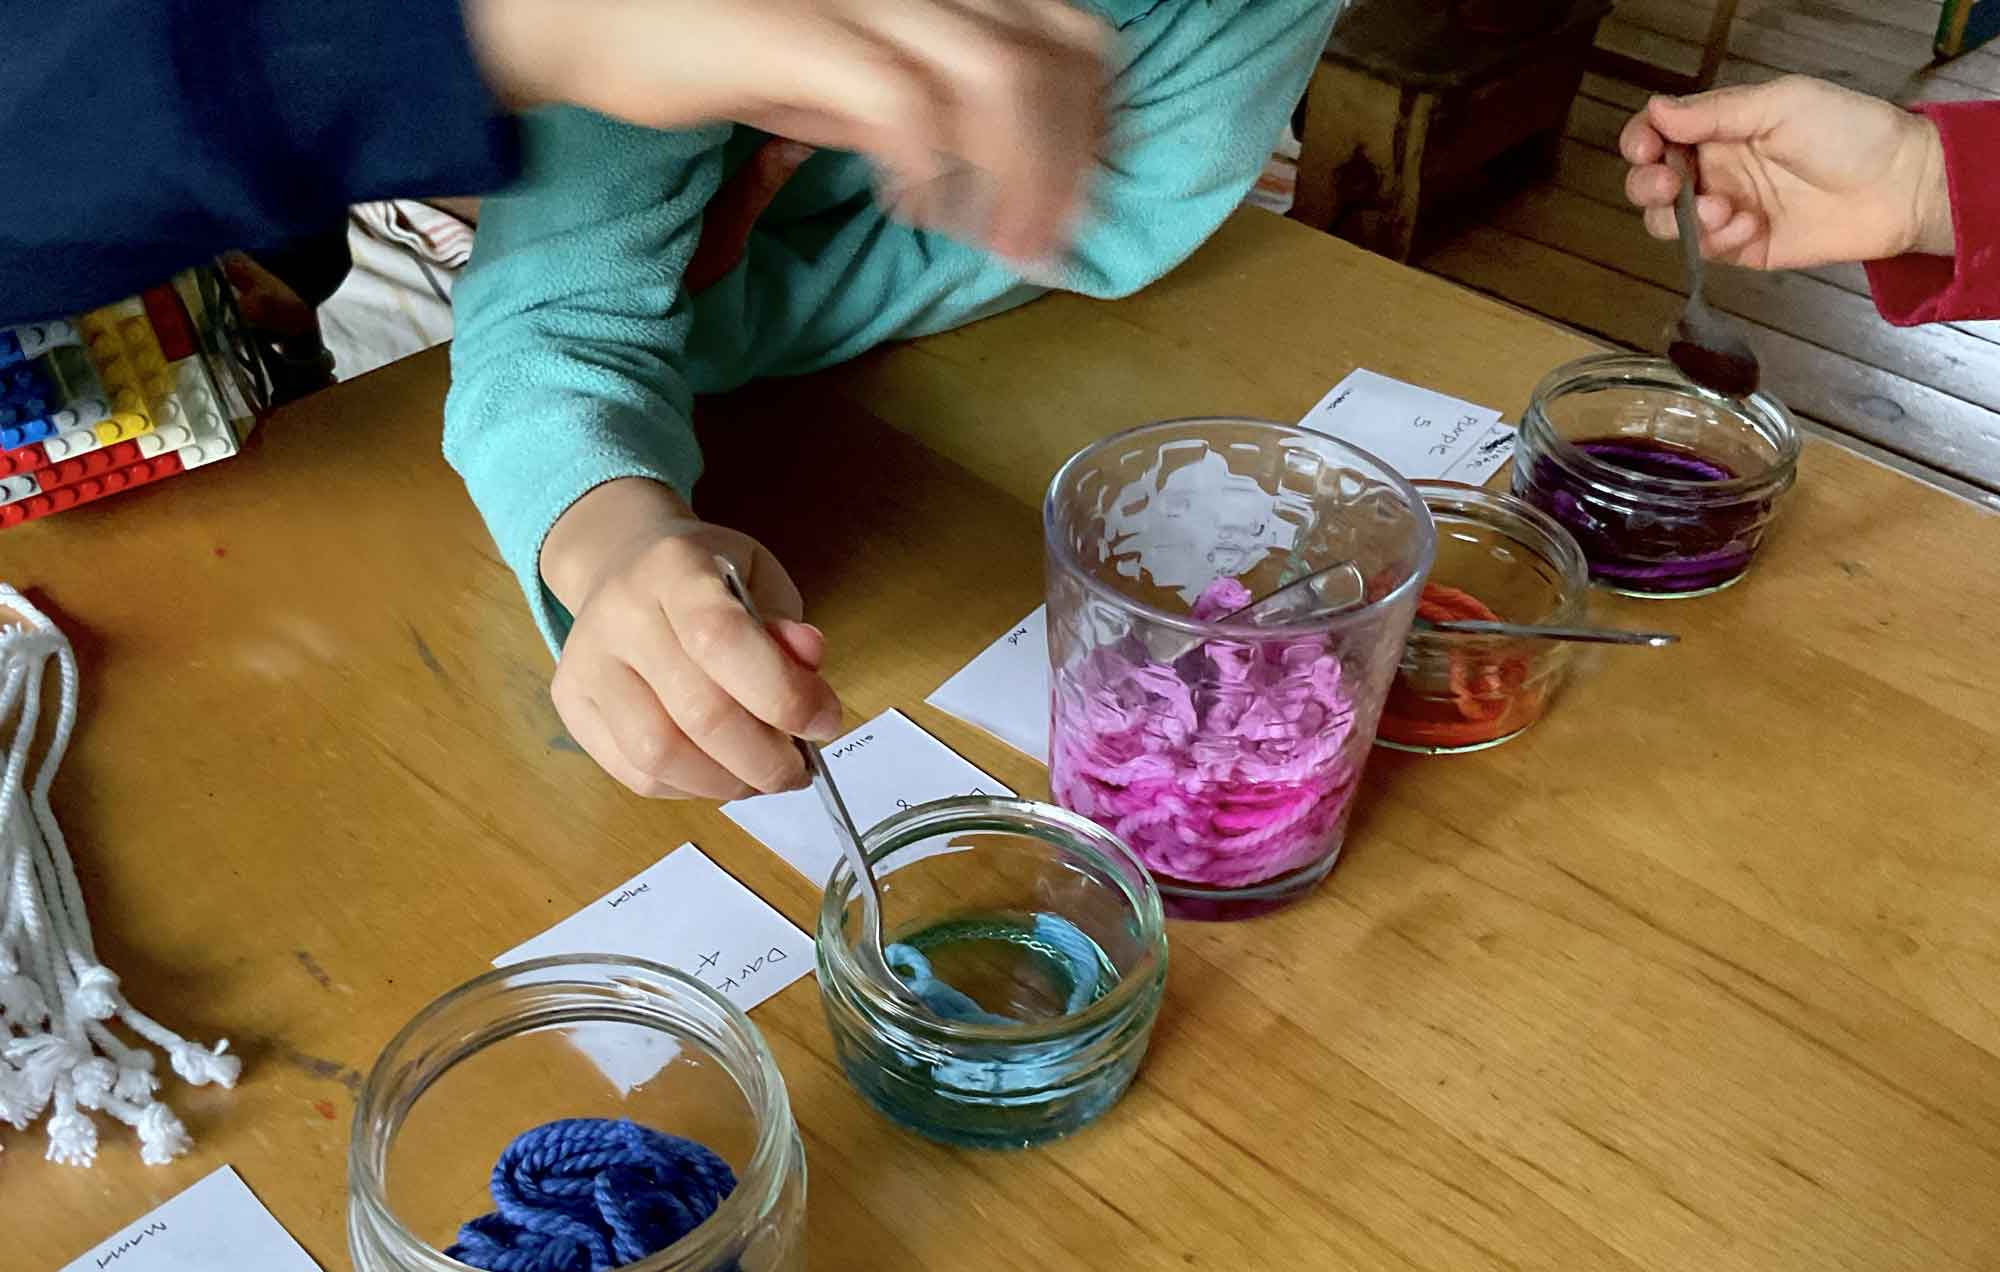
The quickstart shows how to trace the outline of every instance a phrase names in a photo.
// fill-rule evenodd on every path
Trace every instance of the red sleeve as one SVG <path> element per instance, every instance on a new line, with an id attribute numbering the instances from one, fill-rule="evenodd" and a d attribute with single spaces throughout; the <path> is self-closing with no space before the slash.
<path id="1" fill-rule="evenodd" d="M 1876 308 L 1889 323 L 1904 326 L 1930 322 L 2000 318 L 2000 163 L 2000 101 L 1925 103 L 1915 108 L 1935 122 L 1941 139 L 1954 226 L 1955 256 L 1912 254 L 1866 264 Z"/>

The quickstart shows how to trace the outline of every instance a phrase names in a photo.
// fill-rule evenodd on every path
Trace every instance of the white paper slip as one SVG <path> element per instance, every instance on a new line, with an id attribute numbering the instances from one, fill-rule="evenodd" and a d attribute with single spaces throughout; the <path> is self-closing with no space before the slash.
<path id="1" fill-rule="evenodd" d="M 224 1165 L 68 1265 L 62 1272 L 227 1272 L 254 1269 L 258 1272 L 323 1272 L 260 1202 L 231 1167 Z"/>
<path id="2" fill-rule="evenodd" d="M 968 794 L 1013 795 L 1012 791 L 960 757 L 893 708 L 824 748 L 828 767 L 858 828 L 863 831 L 902 809 L 933 800 Z M 724 805 L 721 811 L 822 888 L 842 853 L 817 794 L 809 789 L 740 800 Z"/>
<path id="3" fill-rule="evenodd" d="M 979 728 L 1046 765 L 1048 757 L 1049 704 L 1046 611 L 1042 606 L 997 640 L 929 696 L 927 703 Z"/>
<path id="4" fill-rule="evenodd" d="M 687 843 L 582 910 L 493 960 L 496 968 L 550 955 L 609 954 L 647 959 L 697 977 L 746 1012 L 814 969 L 813 944 L 806 934 L 692 845 Z M 622 1090 L 629 1091 L 657 1073 L 678 1051 L 670 1037 L 623 1027 L 573 1029 L 571 1039 Z"/>
<path id="5" fill-rule="evenodd" d="M 1407 478 L 1472 481 L 1479 467 L 1469 462 L 1479 456 L 1489 476 L 1512 452 L 1496 439 L 1499 432 L 1512 432 L 1499 422 L 1500 412 L 1359 368 L 1342 380 L 1300 422 L 1300 426 L 1352 443 L 1378 457 Z"/>

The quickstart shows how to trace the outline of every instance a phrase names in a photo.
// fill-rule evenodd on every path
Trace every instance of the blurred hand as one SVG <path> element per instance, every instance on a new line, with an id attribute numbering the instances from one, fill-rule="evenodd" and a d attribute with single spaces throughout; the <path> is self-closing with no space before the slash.
<path id="1" fill-rule="evenodd" d="M 515 106 L 564 101 L 640 124 L 667 129 L 730 119 L 817 147 L 843 149 L 867 155 L 893 190 L 923 189 L 966 167 L 982 175 L 995 193 L 973 238 L 1011 261 L 1036 264 L 1060 256 L 1080 216 L 1104 123 L 1109 31 L 1097 18 L 1059 0 L 462 0 L 474 48 L 497 90 Z"/>
<path id="2" fill-rule="evenodd" d="M 1703 251 L 1711 259 L 1762 269 L 1798 269 L 1831 263 L 1883 259 L 1914 251 L 1948 255 L 1955 250 L 1941 144 L 1931 121 L 1884 101 L 1813 79 L 1791 75 L 1762 85 L 1721 89 L 1685 98 L 1655 97 L 1627 123 L 1620 138 L 1620 151 L 1631 166 L 1625 185 L 1629 200 L 1644 210 L 1647 230 L 1658 239 L 1676 238 L 1673 205 L 1681 180 L 1664 161 L 1667 143 L 1693 147 Z"/>
<path id="3" fill-rule="evenodd" d="M 669 488 L 644 479 L 625 479 L 596 487 L 564 513 L 546 539 L 541 558 L 542 578 L 576 618 L 552 683 L 552 698 L 570 734 L 608 773 L 642 796 L 723 800 L 802 786 L 807 776 L 791 736 L 830 741 L 840 733 L 841 705 L 817 670 L 825 648 L 822 633 L 802 622 L 800 594 L 775 558 L 747 535 L 699 521 Z M 725 588 L 713 558 L 718 554 L 734 562 L 770 625 L 760 628 Z"/>

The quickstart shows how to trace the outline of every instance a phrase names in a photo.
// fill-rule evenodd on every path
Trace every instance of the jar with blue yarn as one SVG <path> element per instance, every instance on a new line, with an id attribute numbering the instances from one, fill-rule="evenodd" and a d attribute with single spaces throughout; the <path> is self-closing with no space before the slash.
<path id="1" fill-rule="evenodd" d="M 498 969 L 453 990 L 426 1008 L 384 1049 L 360 1094 L 349 1154 L 349 1246 L 356 1272 L 461 1272 L 480 1268 L 531 1272 L 804 1272 L 805 1158 L 782 1077 L 759 1031 L 732 1003 L 692 976 L 644 960 L 592 955 L 541 959 Z"/>
<path id="2" fill-rule="evenodd" d="M 839 1063 L 859 1094 L 892 1121 L 934 1140 L 967 1147 L 1022 1148 L 1070 1134 L 1097 1119 L 1124 1094 L 1143 1060 L 1164 988 L 1167 950 L 1160 897 L 1145 868 L 1120 840 L 1088 819 L 1050 805 L 1012 798 L 968 797 L 919 805 L 877 824 L 863 836 L 882 886 L 884 934 L 890 968 L 923 1005 L 920 1009 L 869 972 L 854 950 L 860 920 L 851 875 L 843 862 L 829 879 L 818 920 L 817 957 L 822 1000 Z"/>

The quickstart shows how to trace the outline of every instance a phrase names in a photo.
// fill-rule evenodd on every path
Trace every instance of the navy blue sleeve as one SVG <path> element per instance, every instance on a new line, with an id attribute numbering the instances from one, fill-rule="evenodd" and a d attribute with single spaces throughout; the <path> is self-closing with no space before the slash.
<path id="1" fill-rule="evenodd" d="M 515 129 L 479 75 L 456 0 L 0 0 L 0 276 L 0 323 L 66 315 L 137 292 L 224 250 L 271 248 L 339 225 L 347 204 L 376 198 L 479 194 L 507 183 L 519 167 Z"/>

